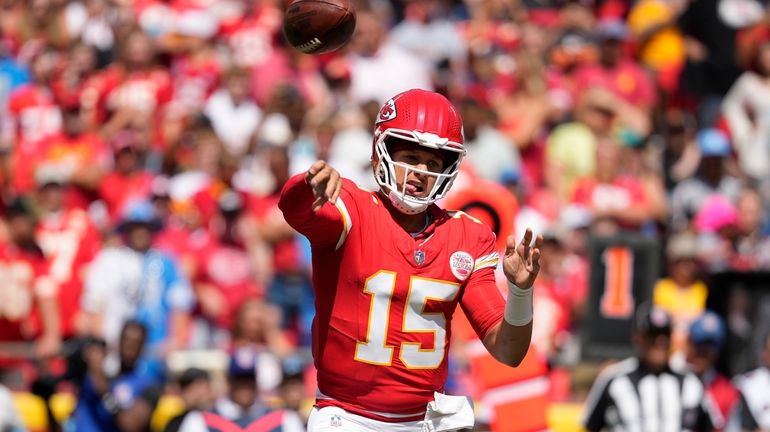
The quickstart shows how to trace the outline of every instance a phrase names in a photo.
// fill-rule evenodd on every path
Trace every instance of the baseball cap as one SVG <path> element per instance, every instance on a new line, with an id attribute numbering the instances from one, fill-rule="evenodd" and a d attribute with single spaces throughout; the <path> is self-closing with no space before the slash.
<path id="1" fill-rule="evenodd" d="M 696 138 L 697 143 L 703 157 L 722 157 L 730 155 L 730 143 L 726 134 L 720 130 L 715 128 L 707 128 L 698 132 Z"/>
<path id="2" fill-rule="evenodd" d="M 141 200 L 131 203 L 126 210 L 121 216 L 120 220 L 116 228 L 118 232 L 123 233 L 131 225 L 144 225 L 153 231 L 159 231 L 162 227 L 162 223 L 155 214 L 154 206 L 148 201 Z"/>
<path id="3" fill-rule="evenodd" d="M 659 307 L 648 303 L 643 303 L 638 308 L 635 316 L 634 325 L 635 331 L 647 335 L 654 335 L 665 334 L 670 335 L 672 328 L 672 320 L 670 316 L 666 311 Z"/>
<path id="4" fill-rule="evenodd" d="M 670 238 L 666 248 L 666 254 L 668 259 L 673 261 L 691 259 L 696 258 L 698 254 L 698 240 L 696 235 L 688 233 L 681 233 L 676 235 L 675 235 Z"/>
<path id="5" fill-rule="evenodd" d="M 69 181 L 69 173 L 61 167 L 49 164 L 39 166 L 35 171 L 35 180 L 37 185 L 41 188 L 50 185 L 66 185 Z"/>
<path id="6" fill-rule="evenodd" d="M 256 377 L 257 370 L 258 356 L 257 352 L 255 350 L 248 348 L 240 348 L 232 353 L 229 366 L 228 373 L 229 377 Z"/>
<path id="7" fill-rule="evenodd" d="M 689 329 L 689 339 L 696 345 L 712 345 L 717 349 L 721 348 L 726 336 L 726 331 L 723 321 L 719 315 L 711 311 L 706 311 L 693 322 Z"/>
<path id="8" fill-rule="evenodd" d="M 510 168 L 505 168 L 500 174 L 500 183 L 506 185 L 510 185 L 519 183 L 521 179 L 521 175 L 518 169 Z"/>
<path id="9" fill-rule="evenodd" d="M 178 378 L 178 383 L 180 388 L 184 389 L 195 382 L 202 380 L 209 380 L 210 378 L 209 373 L 202 369 L 196 368 L 187 368 Z"/>
<path id="10" fill-rule="evenodd" d="M 713 194 L 707 198 L 694 218 L 694 226 L 700 233 L 709 232 L 716 232 L 721 229 L 726 227 L 735 225 L 738 221 L 739 213 L 734 204 L 725 196 L 718 194 Z"/>
<path id="11" fill-rule="evenodd" d="M 597 25 L 597 35 L 600 40 L 614 40 L 621 41 L 626 39 L 628 32 L 626 24 L 622 20 L 615 19 L 603 21 Z"/>
<path id="12" fill-rule="evenodd" d="M 282 382 L 287 383 L 285 382 L 296 380 L 300 381 L 304 380 L 305 366 L 305 361 L 301 358 L 297 356 L 293 356 L 287 358 L 282 361 Z"/>
<path id="13" fill-rule="evenodd" d="M 130 408 L 135 405 L 138 400 L 143 399 L 154 408 L 158 403 L 160 396 L 160 390 L 155 381 L 151 378 L 136 374 L 128 374 L 117 378 L 114 384 L 112 392 L 105 403 L 114 410 L 125 410 Z"/>

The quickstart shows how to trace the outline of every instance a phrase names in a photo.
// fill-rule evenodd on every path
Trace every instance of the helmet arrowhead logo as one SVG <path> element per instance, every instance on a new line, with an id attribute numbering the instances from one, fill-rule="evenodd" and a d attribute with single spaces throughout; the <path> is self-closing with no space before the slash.
<path id="1" fill-rule="evenodd" d="M 376 123 L 377 124 L 388 121 L 393 120 L 397 115 L 395 104 L 393 99 L 390 99 L 384 104 L 379 113 Z"/>

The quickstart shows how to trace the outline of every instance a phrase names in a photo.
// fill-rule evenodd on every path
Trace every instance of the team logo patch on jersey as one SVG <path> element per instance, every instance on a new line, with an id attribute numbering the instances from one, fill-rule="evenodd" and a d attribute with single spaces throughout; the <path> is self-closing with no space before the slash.
<path id="1" fill-rule="evenodd" d="M 397 115 L 395 104 L 393 99 L 389 99 L 381 109 L 378 116 L 376 123 L 377 124 L 395 119 Z"/>
<path id="2" fill-rule="evenodd" d="M 450 260 L 450 267 L 452 274 L 460 280 L 463 281 L 467 279 L 473 271 L 474 261 L 472 257 L 468 252 L 458 251 L 451 255 Z"/>

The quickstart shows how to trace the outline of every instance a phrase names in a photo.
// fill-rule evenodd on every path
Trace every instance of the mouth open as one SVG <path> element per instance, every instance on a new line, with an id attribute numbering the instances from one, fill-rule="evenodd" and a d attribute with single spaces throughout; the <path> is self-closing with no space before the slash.
<path id="1" fill-rule="evenodd" d="M 405 185 L 405 193 L 412 196 L 417 197 L 423 197 L 425 190 L 424 186 L 418 182 L 410 182 Z"/>

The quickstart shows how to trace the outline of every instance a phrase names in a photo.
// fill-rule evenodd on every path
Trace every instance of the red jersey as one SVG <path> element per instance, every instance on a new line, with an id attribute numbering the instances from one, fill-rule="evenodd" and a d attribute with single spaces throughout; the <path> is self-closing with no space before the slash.
<path id="1" fill-rule="evenodd" d="M 575 72 L 575 81 L 578 92 L 597 86 L 605 88 L 632 105 L 643 106 L 653 106 L 656 97 L 654 81 L 643 68 L 636 63 L 627 59 L 622 61 L 612 69 L 607 69 L 597 64 L 591 64 L 583 66 Z"/>
<path id="2" fill-rule="evenodd" d="M 100 248 L 101 244 L 99 234 L 84 210 L 74 208 L 63 212 L 59 217 L 50 217 L 41 219 L 36 231 L 36 239 L 50 263 L 50 276 L 59 287 L 58 296 L 60 311 L 62 335 L 66 337 L 74 334 L 74 320 L 80 308 L 80 297 L 82 292 L 83 278 L 86 267 L 92 260 Z"/>
<path id="3" fill-rule="evenodd" d="M 128 205 L 136 201 L 146 200 L 150 197 L 153 177 L 151 173 L 143 171 L 138 171 L 127 176 L 125 176 L 115 171 L 106 174 L 100 185 L 99 194 L 101 198 L 105 203 L 111 220 L 117 223 L 118 218 L 122 215 Z"/>
<path id="4" fill-rule="evenodd" d="M 263 295 L 263 290 L 255 280 L 252 263 L 249 256 L 244 248 L 225 244 L 210 236 L 208 243 L 197 252 L 197 273 L 194 277 L 194 282 L 209 284 L 218 290 L 226 302 L 226 308 L 221 315 L 213 318 L 217 326 L 223 329 L 231 329 L 238 307 L 248 298 Z"/>
<path id="5" fill-rule="evenodd" d="M 724 419 L 729 419 L 739 399 L 739 393 L 731 381 L 721 373 L 713 371 L 711 376 L 705 379 L 706 391 L 719 410 Z"/>
<path id="6" fill-rule="evenodd" d="M 504 301 L 495 284 L 494 270 L 498 262 L 494 236 L 487 226 L 461 212 L 447 212 L 434 205 L 427 209 L 433 220 L 424 231 L 414 237 L 402 229 L 394 220 L 378 194 L 361 189 L 345 178 L 340 197 L 335 205 L 327 203 L 317 212 L 312 212 L 313 193 L 304 180 L 304 174 L 298 174 L 284 186 L 279 204 L 288 223 L 310 240 L 313 250 L 313 277 L 316 312 L 313 324 L 312 346 L 321 395 L 316 406 L 337 406 L 354 413 L 383 421 L 398 422 L 422 419 L 435 391 L 443 391 L 447 375 L 447 356 L 452 316 L 459 303 L 476 332 L 482 340 L 502 320 Z"/>
<path id="7" fill-rule="evenodd" d="M 637 178 L 629 176 L 620 176 L 611 183 L 603 183 L 591 178 L 582 178 L 577 181 L 574 189 L 572 202 L 591 208 L 624 210 L 646 205 L 647 201 L 647 196 L 643 185 Z"/>
<path id="8" fill-rule="evenodd" d="M 113 111 L 123 108 L 130 108 L 143 112 L 155 112 L 172 98 L 172 86 L 171 77 L 168 71 L 162 68 L 156 68 L 140 71 L 127 72 L 116 66 L 105 71 L 102 83 L 102 97 L 107 109 Z"/>
<path id="9" fill-rule="evenodd" d="M 61 113 L 49 89 L 39 85 L 32 83 L 21 86 L 11 93 L 8 103 L 8 110 L 15 123 L 15 138 L 17 142 L 17 148 L 33 145 L 45 137 L 58 133 L 62 124 Z"/>
<path id="10" fill-rule="evenodd" d="M 302 259 L 302 252 L 296 238 L 292 237 L 272 244 L 273 265 L 273 269 L 276 274 L 297 274 L 303 270 L 300 266 Z M 254 198 L 250 206 L 250 210 L 258 222 L 268 222 L 277 218 L 283 218 L 278 207 L 279 195 L 276 193 Z"/>
<path id="11" fill-rule="evenodd" d="M 173 62 L 171 70 L 174 77 L 173 96 L 173 114 L 182 117 L 202 111 L 208 98 L 218 87 L 222 73 L 222 66 L 216 58 L 212 57 L 196 63 L 188 57 L 180 57 Z"/>
<path id="12" fill-rule="evenodd" d="M 267 60 L 273 50 L 273 41 L 275 36 L 281 28 L 283 14 L 280 9 L 268 6 L 259 7 L 254 16 L 246 17 L 231 25 L 223 25 L 222 30 L 224 38 L 232 53 L 233 62 L 242 67 L 253 67 L 261 64 Z"/>
<path id="13" fill-rule="evenodd" d="M 47 276 L 48 270 L 48 264 L 40 250 L 23 250 L 12 244 L 1 244 L 0 249 L 0 312 L 0 342 L 32 340 L 41 334 L 42 330 L 40 319 L 36 305 L 38 298 L 49 298 L 56 295 L 57 288 L 55 283 Z"/>
<path id="14" fill-rule="evenodd" d="M 172 98 L 173 90 L 171 77 L 167 69 L 159 67 L 138 71 L 126 71 L 121 66 L 117 65 L 106 70 L 100 78 L 94 80 L 94 89 L 88 92 L 96 91 L 99 96 L 96 114 L 96 119 L 105 118 L 108 112 L 113 113 L 126 108 L 132 109 L 152 117 L 152 143 L 155 149 L 161 149 L 165 145 L 163 134 L 162 122 L 166 106 Z"/>
<path id="15" fill-rule="evenodd" d="M 34 178 L 35 171 L 42 166 L 49 166 L 68 167 L 73 173 L 92 168 L 102 168 L 107 166 L 110 157 L 110 153 L 106 143 L 100 136 L 93 134 L 83 134 L 72 137 L 61 133 L 47 137 L 39 143 L 37 152 L 38 156 L 34 159 L 18 161 L 24 165 L 29 165 L 32 170 L 29 177 Z M 90 191 L 75 185 L 71 185 L 67 189 L 66 203 L 67 207 L 74 207 L 86 209 L 95 197 Z M 14 184 L 20 184 L 24 178 L 17 178 L 25 175 L 22 169 L 15 173 L 17 179 Z"/>

